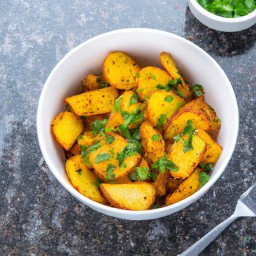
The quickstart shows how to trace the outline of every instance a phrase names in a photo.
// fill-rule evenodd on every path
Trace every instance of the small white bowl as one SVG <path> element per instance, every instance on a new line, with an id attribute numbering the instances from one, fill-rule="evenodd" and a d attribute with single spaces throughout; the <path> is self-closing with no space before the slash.
<path id="1" fill-rule="evenodd" d="M 256 10 L 245 16 L 234 18 L 229 18 L 221 17 L 211 13 L 202 7 L 197 1 L 198 0 L 188 0 L 188 3 L 191 11 L 198 20 L 202 23 L 210 28 L 220 31 L 227 32 L 235 32 L 243 30 L 248 28 L 252 26 L 256 23 Z"/>
<path id="2" fill-rule="evenodd" d="M 51 73 L 46 82 L 42 91 L 39 103 L 37 117 L 37 129 L 39 142 L 42 153 L 49 168 L 60 183 L 76 198 L 83 203 L 99 212 L 112 216 L 125 219 L 140 220 L 159 218 L 176 212 L 184 208 L 194 202 L 205 194 L 209 189 L 219 178 L 224 171 L 231 157 L 236 144 L 239 120 L 237 103 L 235 95 L 231 85 L 227 77 L 216 61 L 200 48 L 189 41 L 185 39 L 170 33 L 151 29 L 125 29 L 115 31 L 100 35 L 85 42 L 78 46 L 67 54 L 56 66 Z M 52 136 L 50 124 L 54 117 L 63 110 L 63 99 L 76 93 L 81 80 L 89 73 L 100 74 L 102 71 L 102 66 L 104 59 L 110 51 L 124 51 L 133 57 L 141 67 L 148 65 L 155 65 L 160 67 L 159 54 L 163 51 L 171 53 L 177 65 L 188 81 L 200 84 L 204 86 L 206 92 L 205 101 L 213 106 L 222 121 L 221 129 L 218 137 L 218 141 L 223 148 L 221 157 L 216 165 L 208 183 L 201 189 L 191 196 L 175 204 L 159 209 L 143 211 L 135 211 L 123 210 L 103 205 L 93 201 L 80 194 L 71 184 L 64 169 L 65 157 L 62 149 Z"/>

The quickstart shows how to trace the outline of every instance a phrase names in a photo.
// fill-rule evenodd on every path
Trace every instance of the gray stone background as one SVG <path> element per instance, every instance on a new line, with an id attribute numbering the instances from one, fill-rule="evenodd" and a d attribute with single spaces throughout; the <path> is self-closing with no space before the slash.
<path id="1" fill-rule="evenodd" d="M 222 33 L 209 29 L 196 20 L 189 10 L 185 0 L 154 1 L 134 1 L 62 0 L 0 0 L 0 7 L 0 85 L 1 109 L 0 123 L 0 255 L 176 255 L 184 250 L 232 213 L 239 195 L 255 181 L 256 120 L 256 48 L 255 44 L 256 34 L 256 25 L 242 32 L 234 33 Z M 141 27 L 154 28 L 174 33 L 188 39 L 202 48 L 216 60 L 224 70 L 232 83 L 238 102 L 240 114 L 240 132 L 235 152 L 224 174 L 206 195 L 196 203 L 181 211 L 168 217 L 155 220 L 138 222 L 121 220 L 105 216 L 93 211 L 73 198 L 55 179 L 45 164 L 38 145 L 36 129 L 36 112 L 41 90 L 50 72 L 60 59 L 72 48 L 92 37 L 111 30 L 129 27 Z M 201 255 L 256 255 L 256 223 L 254 219 L 244 218 L 238 220 L 205 250 Z"/>

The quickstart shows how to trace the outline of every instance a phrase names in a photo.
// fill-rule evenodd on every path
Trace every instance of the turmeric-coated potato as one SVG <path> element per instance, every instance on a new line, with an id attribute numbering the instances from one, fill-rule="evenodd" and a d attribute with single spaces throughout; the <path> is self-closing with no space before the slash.
<path id="1" fill-rule="evenodd" d="M 55 117 L 51 124 L 52 128 L 52 131 L 56 139 L 63 148 L 68 151 L 72 146 L 76 140 L 79 135 L 83 132 L 83 122 L 81 119 L 71 112 L 62 112 Z"/>
<path id="2" fill-rule="evenodd" d="M 135 182 L 131 184 L 110 184 L 102 183 L 100 186 L 101 191 L 107 200 L 112 206 L 123 209 L 129 210 L 133 210 L 137 211 L 149 209 L 154 202 L 155 198 L 155 188 L 150 184 L 146 182 Z"/>
<path id="3" fill-rule="evenodd" d="M 168 193 L 173 193 L 183 181 L 182 179 L 173 179 L 173 178 L 169 176 L 168 180 L 167 181 L 167 189 Z"/>
<path id="4" fill-rule="evenodd" d="M 194 170 L 201 160 L 204 153 L 206 149 L 206 144 L 200 137 L 195 134 L 192 138 L 192 149 L 186 152 L 185 153 L 183 142 L 188 140 L 188 136 L 184 135 L 185 136 L 182 136 L 182 142 L 181 140 L 177 141 L 173 146 L 167 157 L 167 159 L 172 161 L 178 168 L 178 171 L 170 171 L 171 176 L 176 179 L 184 179 L 188 177 Z"/>
<path id="5" fill-rule="evenodd" d="M 197 135 L 202 139 L 203 139 L 206 144 L 206 149 L 201 160 L 202 163 L 206 164 L 210 163 L 215 164 L 218 160 L 222 152 L 222 147 L 209 136 L 204 130 L 200 129 L 197 130 Z"/>
<path id="6" fill-rule="evenodd" d="M 94 141 L 95 137 L 92 133 L 91 131 L 87 131 L 85 132 L 77 138 L 77 139 L 79 146 L 82 145 L 87 147 L 92 145 Z"/>
<path id="7" fill-rule="evenodd" d="M 104 204 L 106 204 L 106 200 L 105 199 L 101 194 L 98 188 L 99 183 L 98 185 L 99 180 L 95 174 L 87 168 L 83 162 L 81 155 L 77 155 L 67 160 L 65 167 L 68 176 L 73 186 L 83 195 L 97 202 Z"/>
<path id="8" fill-rule="evenodd" d="M 185 104 L 185 101 L 174 93 L 174 92 L 170 91 L 168 92 L 164 90 L 160 90 L 155 92 L 154 92 L 148 101 L 147 116 L 149 120 L 153 125 L 154 126 L 164 126 L 171 117 L 181 106 Z M 163 120 L 163 122 L 161 121 L 161 117 Z M 162 116 L 166 117 L 162 118 Z"/>
<path id="9" fill-rule="evenodd" d="M 164 71 L 156 67 L 149 66 L 144 68 L 140 70 L 139 75 L 139 80 L 138 85 L 137 92 L 141 100 L 146 101 L 150 98 L 151 94 L 158 90 L 162 86 L 166 86 L 171 79 L 169 75 Z"/>
<path id="10" fill-rule="evenodd" d="M 109 54 L 108 55 L 105 60 L 103 66 L 103 73 L 105 78 L 110 85 L 115 88 L 125 90 L 129 90 L 135 88 L 137 84 L 138 77 L 138 73 L 140 69 L 140 68 L 135 62 L 132 58 L 123 52 L 113 52 Z"/>
<path id="11" fill-rule="evenodd" d="M 177 89 L 180 95 L 181 97 L 181 95 L 188 101 L 192 99 L 193 94 L 188 84 L 186 84 L 183 78 L 177 68 L 170 54 L 165 52 L 162 52 L 160 55 L 160 61 L 163 66 L 172 79 L 180 79 L 181 81 L 182 82 L 177 85 Z"/>
<path id="12" fill-rule="evenodd" d="M 109 181 L 117 179 L 126 175 L 140 162 L 141 156 L 139 153 L 135 152 L 131 155 L 126 155 L 128 142 L 121 136 L 114 133 L 109 133 L 108 135 L 114 138 L 113 142 L 111 144 L 105 143 L 107 142 L 100 141 L 100 146 L 95 150 L 89 153 L 88 156 L 89 161 L 93 167 L 96 174 L 103 180 Z"/>
<path id="13" fill-rule="evenodd" d="M 167 123 L 164 128 L 164 132 L 163 136 L 165 140 L 173 140 L 174 136 L 183 132 L 184 128 L 186 125 L 188 120 L 192 121 L 195 128 L 200 128 L 206 131 L 210 131 L 211 127 L 210 125 L 210 121 L 205 114 L 205 113 L 202 109 L 205 103 L 204 102 L 203 97 L 200 97 L 182 106 L 170 119 Z"/>
<path id="14" fill-rule="evenodd" d="M 200 168 L 197 168 L 187 179 L 183 181 L 173 193 L 168 195 L 166 198 L 166 204 L 169 205 L 173 204 L 182 200 L 190 196 L 196 192 L 200 189 L 200 184 L 199 177 L 201 170 Z"/>
<path id="15" fill-rule="evenodd" d="M 153 162 L 154 162 L 163 157 L 165 152 L 165 143 L 160 132 L 156 129 L 147 121 L 144 121 L 140 127 L 141 141 L 141 143 L 145 153 L 144 157 L 149 160 Z"/>
<path id="16" fill-rule="evenodd" d="M 98 81 L 100 77 L 98 76 L 92 75 L 94 74 L 89 74 L 83 81 L 84 89 L 86 90 L 90 90 L 90 91 L 98 89 L 100 89 L 100 83 L 99 85 Z"/>
<path id="17" fill-rule="evenodd" d="M 69 97 L 65 99 L 66 103 L 68 103 L 70 107 L 75 114 L 79 116 L 89 116 L 107 113 L 112 111 L 111 110 L 113 109 L 115 100 L 118 96 L 118 92 L 115 88 L 111 87 L 107 87 L 107 88 L 100 89 L 92 91 L 85 92 L 81 94 Z"/>
<path id="18" fill-rule="evenodd" d="M 153 184 L 153 185 L 156 189 L 156 196 L 159 197 L 165 196 L 167 191 L 167 182 L 170 175 L 169 174 L 167 170 L 164 174 L 160 173 L 157 174 L 157 176 L 156 180 Z"/>

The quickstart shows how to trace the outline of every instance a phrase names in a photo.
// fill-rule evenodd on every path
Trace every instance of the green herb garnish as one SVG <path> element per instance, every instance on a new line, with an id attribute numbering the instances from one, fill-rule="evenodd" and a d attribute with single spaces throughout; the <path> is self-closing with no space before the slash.
<path id="1" fill-rule="evenodd" d="M 93 122 L 90 126 L 90 128 L 94 136 L 97 136 L 95 135 L 99 134 L 104 131 L 104 129 L 108 121 L 108 119 L 104 119 L 102 120 L 97 120 Z"/>
<path id="2" fill-rule="evenodd" d="M 85 145 L 80 145 L 81 149 L 82 149 L 82 153 L 81 153 L 84 164 L 85 163 L 89 165 L 91 165 L 91 164 L 88 158 L 88 154 L 92 152 L 93 152 L 98 149 L 102 146 L 100 142 L 101 141 L 98 141 L 92 145 L 88 147 L 84 146 Z"/>
<path id="3" fill-rule="evenodd" d="M 157 122 L 156 127 L 159 128 L 163 127 L 164 124 L 166 120 L 166 115 L 165 114 L 161 114 Z"/>
<path id="4" fill-rule="evenodd" d="M 201 172 L 199 175 L 200 188 L 201 188 L 208 182 L 210 178 L 208 174 L 205 172 Z"/>
<path id="5" fill-rule="evenodd" d="M 146 178 L 150 177 L 149 172 L 149 168 L 147 167 L 135 167 L 136 172 L 138 177 L 138 180 L 142 181 L 148 179 Z"/>
<path id="6" fill-rule="evenodd" d="M 156 88 L 160 90 L 166 90 L 168 93 L 171 89 L 168 85 L 164 86 L 160 84 L 159 84 L 155 86 L 157 87 Z"/>
<path id="7" fill-rule="evenodd" d="M 132 138 L 139 141 L 141 139 L 140 130 L 138 127 L 137 129 L 135 129 L 132 133 Z"/>
<path id="8" fill-rule="evenodd" d="M 110 159 L 110 155 L 107 153 L 103 153 L 98 155 L 97 156 L 95 160 L 95 164 L 98 164 L 100 162 L 105 161 Z"/>
<path id="9" fill-rule="evenodd" d="M 161 136 L 159 134 L 155 134 L 150 138 L 154 141 L 159 141 Z"/>
<path id="10" fill-rule="evenodd" d="M 184 153 L 189 152 L 187 151 L 193 150 L 192 142 L 193 138 L 194 135 L 196 130 L 194 126 L 192 121 L 188 119 L 187 124 L 184 128 L 183 133 L 175 136 L 174 138 L 175 142 L 179 141 L 183 144 L 184 150 L 183 148 Z M 182 135 L 187 135 L 188 137 L 187 141 L 186 139 L 185 141 L 182 137 Z"/>
<path id="11" fill-rule="evenodd" d="M 167 160 L 167 156 L 165 153 L 164 157 L 163 157 L 158 160 L 152 165 L 152 169 L 159 169 L 160 173 L 163 174 L 164 174 L 166 169 L 170 170 L 175 172 L 178 171 L 179 168 L 170 160 Z"/>
<path id="12" fill-rule="evenodd" d="M 173 97 L 170 95 L 169 95 L 165 97 L 164 101 L 168 103 L 171 103 L 173 101 Z"/>
<path id="13" fill-rule="evenodd" d="M 255 0 L 197 0 L 198 3 L 204 8 L 208 11 L 216 15 L 228 18 L 234 18 L 247 15 L 248 14 L 252 12 L 256 9 L 256 4 Z"/>
<path id="14" fill-rule="evenodd" d="M 134 93 L 130 98 L 129 104 L 130 106 L 134 104 L 139 102 L 139 100 L 140 100 L 138 95 L 136 91 Z"/>
<path id="15" fill-rule="evenodd" d="M 121 105 L 122 97 L 121 96 L 119 97 L 115 100 L 114 107 L 114 111 L 117 113 L 121 113 Z"/>
<path id="16" fill-rule="evenodd" d="M 201 162 L 199 165 L 199 167 L 203 169 L 205 173 L 206 172 L 208 175 L 211 171 L 212 173 L 213 168 L 213 164 L 211 163 L 205 164 Z"/>
<path id="17" fill-rule="evenodd" d="M 79 140 L 83 139 L 83 135 L 79 135 L 77 138 L 77 140 Z"/>
<path id="18" fill-rule="evenodd" d="M 79 169 L 75 171 L 78 173 L 81 177 L 81 175 L 82 169 Z"/>
<path id="19" fill-rule="evenodd" d="M 96 177 L 96 182 L 95 180 L 94 185 L 98 188 L 99 188 L 101 183 L 103 183 L 103 182 L 97 175 Z"/>
<path id="20" fill-rule="evenodd" d="M 114 175 L 113 171 L 115 168 L 116 167 L 112 164 L 108 164 L 108 166 L 106 170 L 106 178 L 107 180 L 111 180 L 115 178 L 115 173 Z"/>
<path id="21" fill-rule="evenodd" d="M 66 104 L 66 111 L 68 112 L 72 112 L 70 108 L 69 104 Z"/>
<path id="22" fill-rule="evenodd" d="M 106 139 L 107 144 L 111 144 L 115 141 L 115 137 L 114 137 L 110 135 L 106 135 L 105 137 L 105 141 Z"/>
<path id="23" fill-rule="evenodd" d="M 108 82 L 104 81 L 102 81 L 102 77 L 100 76 L 98 76 L 96 80 L 97 83 L 99 84 L 100 88 L 105 88 L 110 86 Z"/>
<path id="24" fill-rule="evenodd" d="M 181 78 L 176 78 L 178 79 L 170 80 L 168 83 L 168 85 L 173 88 L 177 95 L 183 98 L 184 98 L 184 96 L 180 89 L 178 87 L 179 84 L 182 84 L 182 82 Z"/>
<path id="25" fill-rule="evenodd" d="M 136 78 L 139 78 L 140 76 L 139 72 L 136 72 Z"/>
<path id="26" fill-rule="evenodd" d="M 203 86 L 202 86 L 198 84 L 194 84 L 192 85 L 191 86 L 191 87 L 196 97 L 198 97 L 202 95 L 204 95 L 205 92 Z"/>

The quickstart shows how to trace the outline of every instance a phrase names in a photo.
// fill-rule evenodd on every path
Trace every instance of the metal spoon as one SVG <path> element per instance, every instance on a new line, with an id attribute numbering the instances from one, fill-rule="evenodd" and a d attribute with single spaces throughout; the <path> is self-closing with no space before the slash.
<path id="1" fill-rule="evenodd" d="M 247 191 L 242 194 L 238 201 L 236 206 L 235 211 L 230 217 L 221 223 L 213 229 L 198 241 L 182 253 L 177 256 L 196 256 L 204 250 L 221 232 L 235 220 L 240 217 L 255 217 L 256 215 L 256 182 L 254 185 L 250 187 Z"/>

